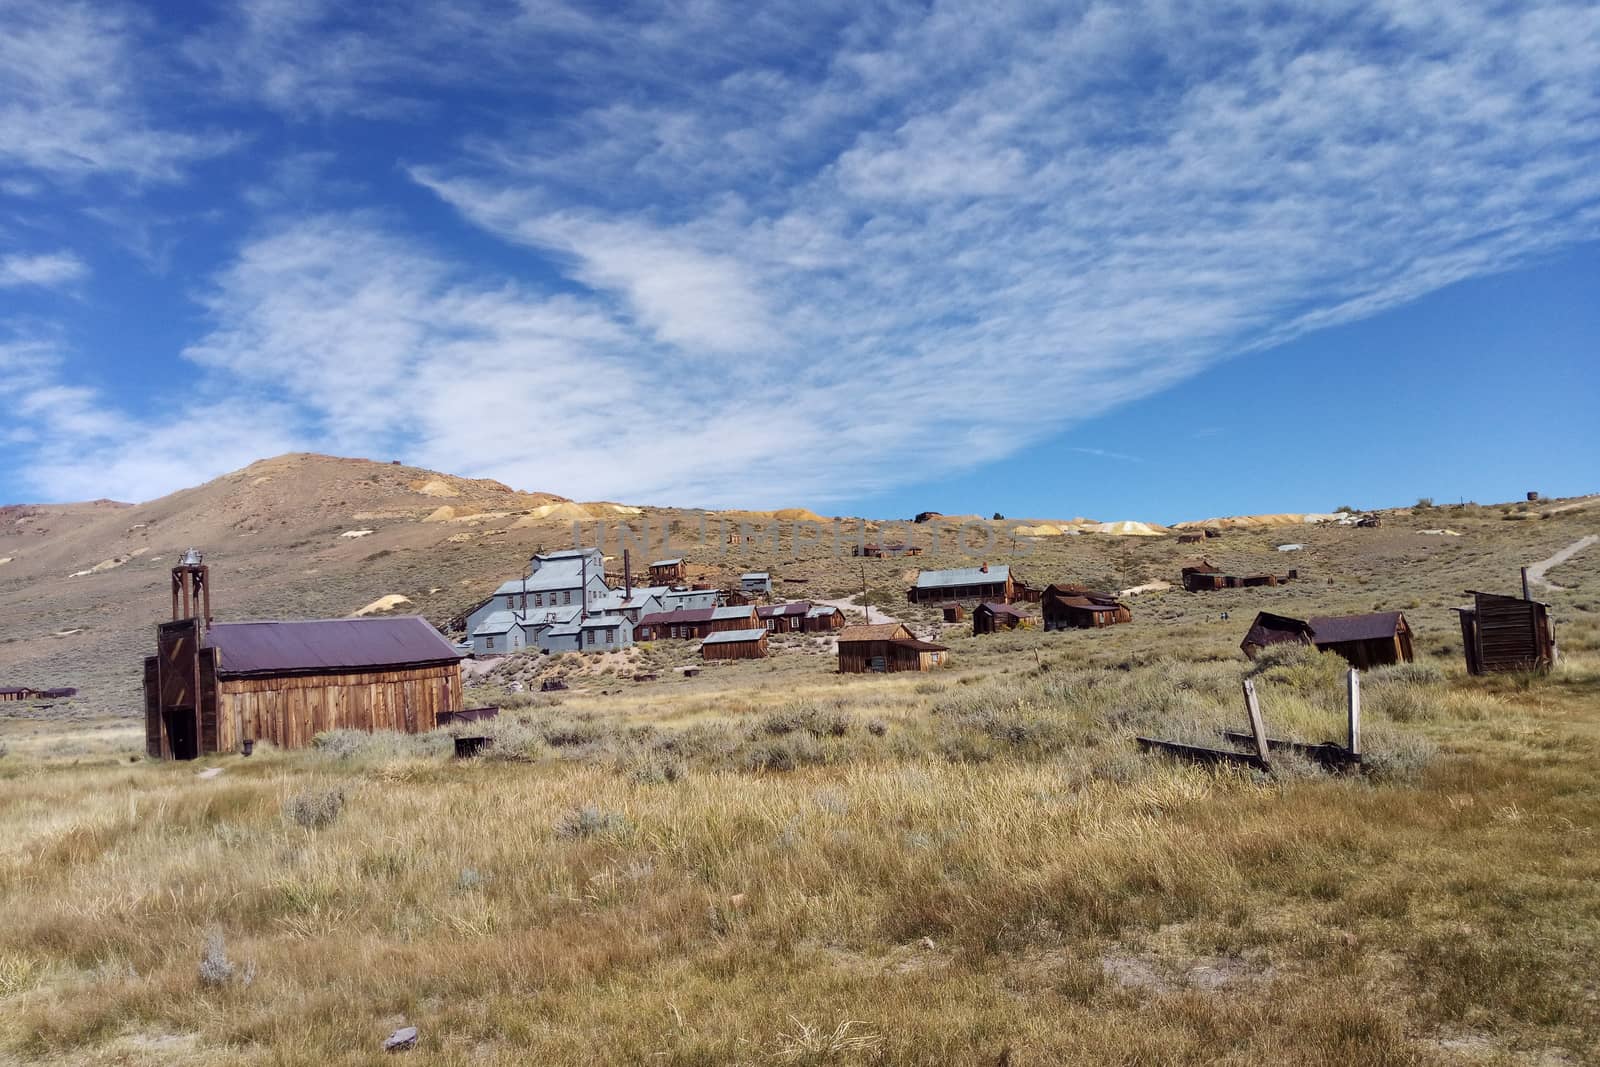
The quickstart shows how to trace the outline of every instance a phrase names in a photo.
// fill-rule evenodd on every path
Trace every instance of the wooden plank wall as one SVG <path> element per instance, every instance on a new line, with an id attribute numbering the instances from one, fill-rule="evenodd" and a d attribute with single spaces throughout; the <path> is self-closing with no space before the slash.
<path id="1" fill-rule="evenodd" d="M 1539 617 L 1543 614 L 1541 605 L 1531 601 L 1483 597 L 1477 605 L 1477 637 L 1480 669 L 1491 672 L 1525 670 L 1549 665 L 1548 624 Z"/>
<path id="2" fill-rule="evenodd" d="M 460 664 L 446 665 L 380 672 L 221 679 L 218 686 L 219 743 L 223 752 L 236 750 L 244 738 L 262 739 L 287 748 L 307 746 L 316 734 L 331 729 L 384 730 L 417 733 L 434 729 L 439 712 L 457 710 L 463 705 Z"/>
<path id="3" fill-rule="evenodd" d="M 704 661 L 766 658 L 767 654 L 767 642 L 765 634 L 758 640 L 708 644 L 702 646 L 702 654 Z"/>
<path id="4" fill-rule="evenodd" d="M 146 725 L 146 750 L 149 757 L 158 759 L 168 757 L 164 727 L 161 716 L 158 656 L 149 656 L 144 659 L 144 686 Z"/>

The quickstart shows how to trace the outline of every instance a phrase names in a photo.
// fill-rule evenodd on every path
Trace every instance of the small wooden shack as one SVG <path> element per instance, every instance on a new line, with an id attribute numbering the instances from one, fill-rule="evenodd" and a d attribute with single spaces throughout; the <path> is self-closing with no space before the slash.
<path id="1" fill-rule="evenodd" d="M 672 586 L 686 581 L 687 577 L 686 562 L 682 557 L 655 561 L 649 564 L 649 584 L 653 586 Z"/>
<path id="2" fill-rule="evenodd" d="M 1459 613 L 1468 671 L 1473 675 L 1517 671 L 1546 670 L 1553 666 L 1556 656 L 1554 629 L 1548 605 L 1530 599 L 1473 591 L 1468 591 L 1474 598 L 1474 607 L 1454 609 Z"/>
<path id="3" fill-rule="evenodd" d="M 1353 666 L 1362 669 L 1413 661 L 1412 632 L 1401 611 L 1341 616 L 1317 616 L 1304 621 L 1265 612 L 1259 613 L 1240 645 L 1247 657 L 1253 659 L 1265 648 L 1282 643 L 1311 644 L 1320 650 L 1338 653 Z"/>
<path id="4" fill-rule="evenodd" d="M 746 629 L 717 631 L 707 635 L 701 645 L 701 654 L 704 661 L 732 660 L 765 658 L 768 653 L 768 630 L 764 627 Z"/>
<path id="5" fill-rule="evenodd" d="M 1178 543 L 1183 544 L 1192 544 L 1201 543 L 1205 538 L 1205 534 L 1198 532 L 1190 532 L 1186 533 L 1181 533 L 1178 538 Z"/>
<path id="6" fill-rule="evenodd" d="M 948 657 L 948 647 L 917 639 L 905 625 L 900 622 L 849 626 L 839 632 L 838 641 L 839 669 L 841 673 L 875 673 L 909 671 L 926 671 L 945 665 Z"/>
<path id="7" fill-rule="evenodd" d="M 1027 616 L 1021 611 L 1008 604 L 993 602 L 982 602 L 974 610 L 972 614 L 974 636 L 1014 629 L 1022 625 Z"/>
<path id="8" fill-rule="evenodd" d="M 896 558 L 921 555 L 923 551 L 921 546 L 911 545 L 898 543 L 894 544 L 884 544 L 869 543 L 853 546 L 852 553 L 855 557 L 876 558 Z"/>
<path id="9" fill-rule="evenodd" d="M 804 620 L 804 631 L 809 633 L 837 631 L 845 627 L 845 613 L 835 605 L 815 605 L 808 611 Z"/>
<path id="10" fill-rule="evenodd" d="M 966 616 L 966 611 L 963 605 L 959 603 L 952 603 L 943 606 L 943 620 L 948 623 L 955 623 L 964 620 Z"/>
<path id="11" fill-rule="evenodd" d="M 1098 628 L 1130 622 L 1132 618 L 1131 609 L 1110 594 L 1094 592 L 1079 587 L 1050 585 L 1044 591 L 1042 602 L 1044 626 L 1045 631 Z"/>

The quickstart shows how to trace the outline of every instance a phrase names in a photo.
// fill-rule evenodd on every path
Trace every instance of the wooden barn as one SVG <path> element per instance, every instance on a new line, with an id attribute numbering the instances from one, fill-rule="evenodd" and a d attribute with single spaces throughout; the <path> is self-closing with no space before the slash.
<path id="1" fill-rule="evenodd" d="M 1362 669 L 1413 661 L 1412 632 L 1402 612 L 1395 611 L 1343 616 L 1317 616 L 1303 621 L 1264 612 L 1258 614 L 1240 646 L 1248 658 L 1254 659 L 1262 649 L 1274 644 L 1291 643 L 1311 644 L 1320 650 L 1338 653 L 1353 666 Z"/>
<path id="2" fill-rule="evenodd" d="M 703 661 L 733 660 L 766 658 L 768 652 L 768 630 L 764 627 L 747 629 L 718 631 L 707 635 L 700 646 Z"/>
<path id="3" fill-rule="evenodd" d="M 305 747 L 317 733 L 339 728 L 417 733 L 435 729 L 438 715 L 462 709 L 461 655 L 430 623 L 417 616 L 277 622 L 210 623 L 208 571 L 192 551 L 173 572 L 174 620 L 157 626 L 157 654 L 144 660 L 147 753 L 156 758 L 192 759 L 209 753 L 237 751 L 247 741 L 265 740 L 282 747 Z"/>
<path id="4" fill-rule="evenodd" d="M 987 634 L 1018 628 L 1029 616 L 1008 604 L 993 602 L 982 602 L 972 612 L 973 635 Z"/>
<path id="5" fill-rule="evenodd" d="M 1554 629 L 1548 605 L 1530 599 L 1473 591 L 1468 591 L 1474 598 L 1474 607 L 1458 608 L 1468 671 L 1473 675 L 1492 673 L 1549 669 L 1556 660 Z"/>
<path id="6" fill-rule="evenodd" d="M 928 671 L 947 663 L 948 647 L 917 639 L 905 625 L 900 622 L 849 626 L 839 632 L 838 641 L 839 669 L 841 673 L 875 673 L 909 671 Z"/>
<path id="7" fill-rule="evenodd" d="M 682 557 L 655 561 L 649 564 L 649 584 L 653 586 L 669 586 L 678 584 L 687 580 L 686 562 Z"/>
<path id="8" fill-rule="evenodd" d="M 755 607 L 745 604 L 654 613 L 643 616 L 635 630 L 634 640 L 689 639 L 703 639 L 710 634 L 725 631 L 763 627 Z"/>
<path id="9" fill-rule="evenodd" d="M 991 566 L 986 563 L 978 567 L 947 570 L 924 570 L 919 572 L 915 585 L 907 592 L 907 599 L 914 603 L 977 602 L 986 601 L 1010 603 L 1016 599 L 1014 582 L 1008 566 L 1003 565 Z"/>
<path id="10" fill-rule="evenodd" d="M 815 605 L 808 611 L 804 621 L 804 631 L 809 633 L 830 632 L 842 629 L 845 625 L 845 614 L 840 608 L 830 605 Z"/>
<path id="11" fill-rule="evenodd" d="M 1094 592 L 1076 587 L 1051 585 L 1044 590 L 1042 604 L 1045 631 L 1098 628 L 1130 622 L 1132 618 L 1131 609 L 1109 594 Z"/>

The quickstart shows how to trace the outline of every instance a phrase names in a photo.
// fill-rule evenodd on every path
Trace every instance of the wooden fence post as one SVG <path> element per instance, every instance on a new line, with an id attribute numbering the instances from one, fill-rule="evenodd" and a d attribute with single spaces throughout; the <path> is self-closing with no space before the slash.
<path id="1" fill-rule="evenodd" d="M 1353 667 L 1348 670 L 1348 750 L 1351 756 L 1357 758 L 1361 755 L 1360 730 L 1361 697 L 1360 690 L 1360 672 Z"/>
<path id="2" fill-rule="evenodd" d="M 1257 756 L 1263 766 L 1269 765 L 1267 738 L 1253 681 L 1246 679 L 1242 684 L 1249 717 L 1251 731 Z"/>

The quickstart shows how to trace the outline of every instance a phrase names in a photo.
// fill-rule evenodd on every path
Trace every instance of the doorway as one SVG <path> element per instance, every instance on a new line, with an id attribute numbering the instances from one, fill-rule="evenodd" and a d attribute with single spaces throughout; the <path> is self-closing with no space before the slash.
<path id="1" fill-rule="evenodd" d="M 198 740 L 195 733 L 195 717 L 193 708 L 180 706 L 164 709 L 163 717 L 172 758 L 179 760 L 191 760 L 198 757 Z"/>

